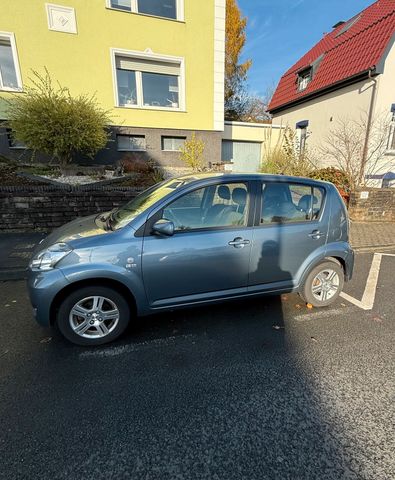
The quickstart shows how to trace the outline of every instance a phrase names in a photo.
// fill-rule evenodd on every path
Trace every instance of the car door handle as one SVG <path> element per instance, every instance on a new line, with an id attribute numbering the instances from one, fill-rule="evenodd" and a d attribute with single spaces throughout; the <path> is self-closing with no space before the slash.
<path id="1" fill-rule="evenodd" d="M 233 246 L 236 248 L 242 248 L 247 245 L 251 243 L 250 242 L 249 240 L 245 240 L 241 237 L 237 237 L 232 241 L 228 242 L 228 245 Z"/>
<path id="2" fill-rule="evenodd" d="M 307 235 L 313 239 L 319 239 L 325 234 L 323 233 L 318 230 L 315 230 L 313 231 L 309 234 Z"/>

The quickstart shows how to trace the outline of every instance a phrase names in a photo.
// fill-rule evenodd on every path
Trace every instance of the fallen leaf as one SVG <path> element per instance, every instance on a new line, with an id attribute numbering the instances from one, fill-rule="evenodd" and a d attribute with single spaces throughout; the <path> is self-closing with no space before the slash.
<path id="1" fill-rule="evenodd" d="M 296 304 L 295 307 L 296 309 L 300 309 L 301 307 L 301 305 L 300 304 Z"/>
<path id="2" fill-rule="evenodd" d="M 319 341 L 314 337 L 311 337 L 311 340 L 316 343 Z"/>
<path id="3" fill-rule="evenodd" d="M 342 303 L 341 304 L 342 307 L 346 307 L 346 304 Z"/>
<path id="4" fill-rule="evenodd" d="M 313 305 L 309 303 L 307 303 L 306 306 L 308 309 L 312 309 L 313 307 Z"/>
<path id="5" fill-rule="evenodd" d="M 380 323 L 382 322 L 382 318 L 378 316 L 374 316 L 373 319 L 375 322 Z"/>
<path id="6" fill-rule="evenodd" d="M 288 296 L 286 295 L 282 295 L 281 297 L 284 301 L 288 300 Z"/>
<path id="7" fill-rule="evenodd" d="M 52 338 L 53 337 L 44 337 L 41 341 L 40 339 L 40 343 L 43 344 L 51 342 Z"/>

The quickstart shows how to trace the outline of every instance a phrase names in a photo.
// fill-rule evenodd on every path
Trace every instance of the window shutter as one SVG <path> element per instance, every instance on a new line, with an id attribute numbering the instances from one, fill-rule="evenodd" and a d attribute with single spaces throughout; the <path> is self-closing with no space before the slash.
<path id="1" fill-rule="evenodd" d="M 139 71 L 151 73 L 155 73 L 171 75 L 180 76 L 180 63 L 167 62 L 161 61 L 117 56 L 116 59 L 116 67 L 124 70 Z"/>

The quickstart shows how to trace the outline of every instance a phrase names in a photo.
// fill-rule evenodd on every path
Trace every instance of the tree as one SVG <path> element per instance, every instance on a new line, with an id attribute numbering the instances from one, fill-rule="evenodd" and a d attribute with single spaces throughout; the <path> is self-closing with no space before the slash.
<path id="1" fill-rule="evenodd" d="M 368 114 L 364 111 L 358 119 L 345 117 L 338 119 L 335 126 L 330 130 L 323 143 L 318 150 L 319 154 L 324 162 L 333 164 L 345 173 L 350 180 L 350 185 L 352 189 L 365 184 L 369 187 L 369 177 L 378 173 L 378 172 L 390 167 L 391 162 L 385 155 L 389 136 L 390 122 L 386 113 L 379 114 L 371 120 L 369 137 L 366 143 L 366 138 L 368 130 Z"/>
<path id="2" fill-rule="evenodd" d="M 251 60 L 247 60 L 243 63 L 239 63 L 241 53 L 246 41 L 246 31 L 247 19 L 242 16 L 236 0 L 226 0 L 226 30 L 225 53 L 225 117 L 229 120 L 236 120 L 240 118 L 240 114 L 243 110 L 244 101 L 242 97 L 244 92 L 243 85 L 252 62 Z"/>
<path id="3" fill-rule="evenodd" d="M 8 125 L 15 139 L 21 141 L 34 152 L 41 152 L 58 159 L 62 166 L 72 161 L 75 154 L 79 153 L 92 156 L 99 150 L 105 147 L 109 138 L 108 126 L 110 119 L 107 112 L 102 109 L 97 103 L 95 97 L 82 94 L 76 97 L 71 96 L 69 89 L 58 84 L 54 85 L 49 73 L 45 68 L 45 75 L 33 71 L 34 78 L 30 79 L 31 86 L 26 87 L 25 94 L 15 94 L 12 99 L 8 101 Z"/>
<path id="4" fill-rule="evenodd" d="M 203 156 L 205 145 L 203 141 L 197 138 L 195 132 L 193 132 L 190 140 L 186 140 L 183 147 L 180 148 L 180 157 L 183 162 L 190 168 L 195 172 L 199 172 L 204 170 L 205 165 L 204 164 Z"/>
<path id="5" fill-rule="evenodd" d="M 258 95 L 251 95 L 246 93 L 242 98 L 244 98 L 243 102 L 240 102 L 239 120 L 244 122 L 267 123 L 271 120 L 271 117 L 267 110 L 268 103 L 263 98 Z"/>

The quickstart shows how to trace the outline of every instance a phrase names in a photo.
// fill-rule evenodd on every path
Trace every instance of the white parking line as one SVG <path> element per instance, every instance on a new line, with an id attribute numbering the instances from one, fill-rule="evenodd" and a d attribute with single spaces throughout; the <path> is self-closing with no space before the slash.
<path id="1" fill-rule="evenodd" d="M 356 299 L 344 292 L 341 293 L 340 296 L 349 302 L 364 310 L 369 310 L 373 309 L 375 298 L 377 285 L 381 264 L 382 257 L 385 256 L 395 257 L 395 254 L 375 253 L 373 257 L 372 264 L 369 273 L 364 292 L 363 296 L 361 300 Z"/>

